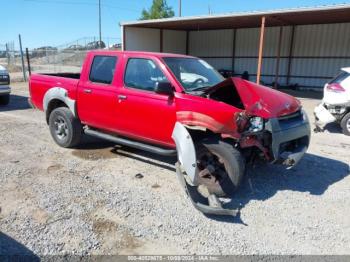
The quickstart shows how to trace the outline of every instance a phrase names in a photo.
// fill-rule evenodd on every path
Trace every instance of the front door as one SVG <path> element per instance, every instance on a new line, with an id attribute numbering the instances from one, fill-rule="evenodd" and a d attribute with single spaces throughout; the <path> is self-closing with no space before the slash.
<path id="1" fill-rule="evenodd" d="M 120 126 L 125 133 L 130 133 L 135 137 L 153 143 L 169 146 L 175 146 L 171 136 L 176 120 L 176 114 L 175 101 L 173 96 L 155 93 L 154 90 L 157 82 L 163 82 L 168 80 L 164 73 L 155 61 L 149 58 L 134 57 L 127 58 L 124 74 L 124 88 L 121 88 L 118 95 L 121 113 Z"/>

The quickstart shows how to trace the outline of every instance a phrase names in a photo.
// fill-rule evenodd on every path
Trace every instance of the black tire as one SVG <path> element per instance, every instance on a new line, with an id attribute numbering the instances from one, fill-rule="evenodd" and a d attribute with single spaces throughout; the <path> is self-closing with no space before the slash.
<path id="1" fill-rule="evenodd" d="M 8 95 L 4 95 L 0 96 L 0 105 L 8 105 L 10 101 L 10 94 L 6 94 Z"/>
<path id="2" fill-rule="evenodd" d="M 60 146 L 66 148 L 70 148 L 74 147 L 79 144 L 82 134 L 82 126 L 79 120 L 72 113 L 69 108 L 64 107 L 55 108 L 51 113 L 49 117 L 49 126 L 51 135 L 56 143 Z"/>
<path id="3" fill-rule="evenodd" d="M 232 196 L 233 194 L 239 186 L 244 174 L 245 168 L 245 161 L 240 151 L 235 148 L 229 143 L 217 138 L 212 137 L 208 138 L 204 138 L 196 144 L 197 164 L 199 175 L 199 183 L 207 187 L 209 193 L 220 197 L 227 196 Z M 201 176 L 204 174 L 201 171 L 205 170 L 204 166 L 202 162 L 203 156 L 207 159 L 207 163 L 217 162 L 218 165 L 215 164 L 215 170 L 209 175 Z M 208 155 L 213 155 L 213 159 L 208 160 Z M 206 166 L 213 166 L 213 163 Z"/>
<path id="4" fill-rule="evenodd" d="M 344 134 L 348 136 L 350 136 L 350 112 L 348 112 L 342 119 L 340 124 L 342 129 L 343 133 Z"/>

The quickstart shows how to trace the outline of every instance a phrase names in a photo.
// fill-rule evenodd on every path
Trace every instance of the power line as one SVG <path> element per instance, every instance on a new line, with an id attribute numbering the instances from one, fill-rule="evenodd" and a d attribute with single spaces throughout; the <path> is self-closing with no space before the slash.
<path id="1" fill-rule="evenodd" d="M 98 3 L 86 2 L 79 2 L 69 1 L 71 2 L 65 1 L 60 1 L 54 0 L 56 1 L 44 0 L 25 0 L 23 1 L 30 2 L 40 3 L 49 4 L 54 4 L 73 5 L 81 5 L 94 6 L 98 6 Z M 140 10 L 132 9 L 119 6 L 112 5 L 108 4 L 101 4 L 101 6 L 106 7 L 113 8 L 126 11 L 132 12 L 136 12 L 140 13 L 142 11 Z"/>

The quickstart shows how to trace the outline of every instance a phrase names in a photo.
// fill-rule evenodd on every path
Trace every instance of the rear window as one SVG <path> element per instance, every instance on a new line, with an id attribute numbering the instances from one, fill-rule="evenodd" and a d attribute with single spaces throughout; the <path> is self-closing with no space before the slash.
<path id="1" fill-rule="evenodd" d="M 117 57 L 113 56 L 95 56 L 92 63 L 90 74 L 89 78 L 91 82 L 107 84 L 111 84 L 113 79 L 114 74 L 117 60 Z"/>
<path id="2" fill-rule="evenodd" d="M 343 81 L 350 75 L 349 73 L 342 71 L 341 73 L 337 75 L 334 79 L 329 82 L 329 84 L 336 83 L 340 84 Z"/>

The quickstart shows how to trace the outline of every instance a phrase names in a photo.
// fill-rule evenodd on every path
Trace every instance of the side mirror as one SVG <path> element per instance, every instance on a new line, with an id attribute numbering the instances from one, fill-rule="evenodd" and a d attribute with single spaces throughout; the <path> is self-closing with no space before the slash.
<path id="1" fill-rule="evenodd" d="M 155 86 L 155 92 L 158 94 L 162 94 L 172 96 L 174 92 L 174 88 L 170 82 L 157 82 Z"/>

